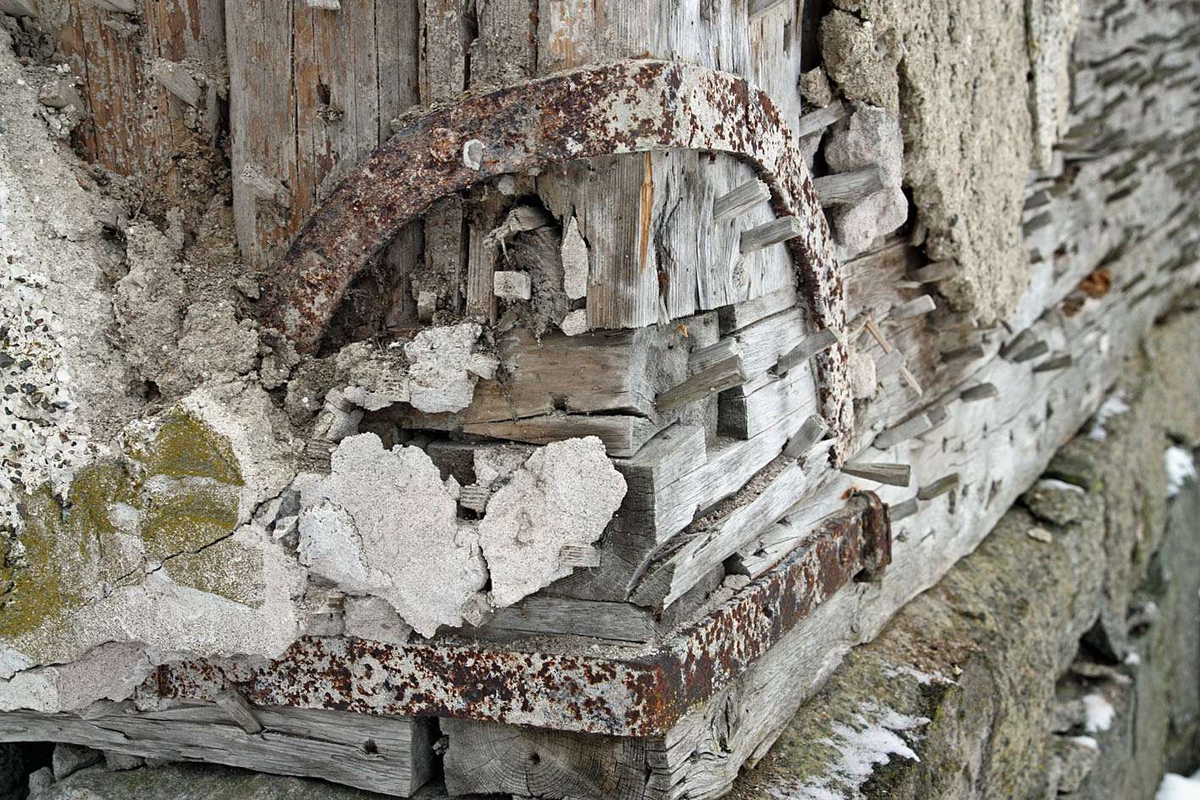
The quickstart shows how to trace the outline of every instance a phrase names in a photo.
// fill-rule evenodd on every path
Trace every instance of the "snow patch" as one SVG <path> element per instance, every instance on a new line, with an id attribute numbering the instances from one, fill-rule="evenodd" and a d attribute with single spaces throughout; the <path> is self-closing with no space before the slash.
<path id="1" fill-rule="evenodd" d="M 1172 446 L 1165 451 L 1165 467 L 1167 475 L 1167 497 L 1173 497 L 1177 495 L 1185 482 L 1189 479 L 1196 479 L 1197 475 L 1196 465 L 1193 454 L 1190 450 L 1177 446 Z"/>
<path id="2" fill-rule="evenodd" d="M 1169 773 L 1165 774 L 1159 787 L 1154 800 L 1200 800 L 1200 771 L 1190 777 Z"/>
<path id="3" fill-rule="evenodd" d="M 1110 730 L 1115 714 L 1115 710 L 1109 701 L 1102 695 L 1098 693 L 1093 693 L 1082 698 L 1086 713 L 1084 728 L 1087 733 L 1095 733 Z"/>
<path id="4" fill-rule="evenodd" d="M 1094 422 L 1087 435 L 1091 439 L 1095 441 L 1103 441 L 1107 438 L 1106 422 L 1111 418 L 1128 412 L 1130 408 L 1124 400 L 1121 391 L 1116 391 L 1108 396 L 1095 415 Z"/>
<path id="5" fill-rule="evenodd" d="M 811 778 L 800 784 L 784 788 L 772 788 L 769 793 L 777 800 L 842 800 L 862 797 L 861 789 L 877 767 L 890 763 L 893 757 L 921 761 L 909 743 L 919 738 L 915 731 L 929 724 L 928 718 L 905 715 L 876 703 L 867 703 L 850 723 L 835 722 L 832 726 L 832 737 L 820 741 L 836 750 L 839 756 L 824 775 Z"/>

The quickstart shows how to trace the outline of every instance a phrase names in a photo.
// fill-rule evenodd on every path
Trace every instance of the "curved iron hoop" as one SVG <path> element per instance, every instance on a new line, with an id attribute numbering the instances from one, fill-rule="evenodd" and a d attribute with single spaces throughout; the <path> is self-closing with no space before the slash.
<path id="1" fill-rule="evenodd" d="M 453 105 L 437 108 L 408 124 L 343 180 L 303 227 L 267 288 L 263 309 L 267 324 L 286 332 L 301 353 L 315 350 L 351 283 L 403 225 L 424 213 L 436 200 L 502 174 L 524 172 L 571 160 L 665 149 L 693 149 L 728 154 L 750 165 L 770 189 L 776 214 L 794 216 L 805 222 L 803 233 L 788 241 L 814 326 L 842 331 L 845 325 L 843 286 L 826 223 L 805 162 L 770 98 L 737 76 L 682 62 L 633 60 L 568 71 L 483 94 L 465 93 Z M 835 459 L 840 462 L 847 455 L 853 423 L 852 399 L 847 376 L 847 350 L 841 342 L 818 357 L 817 369 L 824 415 L 836 440 Z"/>

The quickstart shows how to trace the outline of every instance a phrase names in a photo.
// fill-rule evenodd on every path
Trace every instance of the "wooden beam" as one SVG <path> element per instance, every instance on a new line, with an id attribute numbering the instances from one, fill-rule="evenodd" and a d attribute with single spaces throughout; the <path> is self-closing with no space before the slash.
<path id="1" fill-rule="evenodd" d="M 813 184 L 823 207 L 855 204 L 883 188 L 882 173 L 878 166 L 873 165 L 851 171 L 814 178 Z"/>

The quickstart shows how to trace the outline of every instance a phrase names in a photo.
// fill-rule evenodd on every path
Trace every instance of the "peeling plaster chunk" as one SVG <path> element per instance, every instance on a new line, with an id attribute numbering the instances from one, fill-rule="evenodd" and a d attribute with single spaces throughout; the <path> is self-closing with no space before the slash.
<path id="1" fill-rule="evenodd" d="M 588 331 L 587 314 L 586 310 L 582 310 L 570 311 L 561 322 L 560 327 L 564 334 L 568 336 L 574 336 L 582 334 Z"/>
<path id="2" fill-rule="evenodd" d="M 879 167 L 883 188 L 851 206 L 839 208 L 832 213 L 832 222 L 844 257 L 851 257 L 866 250 L 876 238 L 899 228 L 908 219 L 908 201 L 901 188 L 903 149 L 901 130 L 897 117 L 881 108 L 860 104 L 852 114 L 837 125 L 825 146 L 825 158 L 831 169 L 840 173 L 871 166 Z"/>
<path id="3" fill-rule="evenodd" d="M 532 295 L 532 286 L 530 277 L 527 273 L 512 271 L 496 271 L 493 276 L 494 286 L 494 292 L 497 297 L 514 300 L 529 300 Z"/>
<path id="4" fill-rule="evenodd" d="M 559 554 L 564 545 L 589 546 L 598 540 L 623 499 L 627 485 L 606 456 L 602 442 L 596 436 L 552 443 L 537 451 L 514 475 L 512 481 L 495 493 L 488 503 L 487 513 L 479 525 L 479 536 L 491 575 L 493 600 L 498 607 L 508 606 L 571 573 L 571 568 L 561 565 Z"/>
<path id="5" fill-rule="evenodd" d="M 368 433 L 346 437 L 332 454 L 330 475 L 302 485 L 299 555 L 312 571 L 348 591 L 372 594 L 387 601 L 405 622 L 424 636 L 432 636 L 440 625 L 461 625 L 464 607 L 486 584 L 487 574 L 474 529 L 457 520 L 457 483 L 441 481 L 438 469 L 426 453 L 417 448 L 398 446 L 388 452 L 377 435 Z"/>
<path id="6" fill-rule="evenodd" d="M 407 642 L 412 632 L 412 628 L 404 622 L 388 602 L 378 597 L 363 597 L 349 596 L 344 599 L 344 613 L 345 635 L 371 641 L 401 644 Z"/>
<path id="7" fill-rule="evenodd" d="M 589 266 L 587 246 L 579 230 L 576 218 L 572 217 L 568 222 L 563 233 L 561 248 L 561 255 L 564 273 L 564 290 L 569 299 L 579 299 L 586 296 L 589 273 Z"/>

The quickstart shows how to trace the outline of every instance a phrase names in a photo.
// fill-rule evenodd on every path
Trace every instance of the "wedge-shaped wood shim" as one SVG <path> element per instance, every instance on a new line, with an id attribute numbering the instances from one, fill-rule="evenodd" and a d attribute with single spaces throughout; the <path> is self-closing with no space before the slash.
<path id="1" fill-rule="evenodd" d="M 776 219 L 745 231 L 741 234 L 740 243 L 740 249 L 742 253 L 747 253 L 789 240 L 800 235 L 803 229 L 803 225 L 799 219 L 791 216 Z"/>
<path id="2" fill-rule="evenodd" d="M 761 180 L 755 179 L 734 188 L 724 195 L 715 199 L 713 205 L 713 221 L 715 222 L 739 216 L 759 204 L 769 199 L 771 195 L 768 187 Z"/>
<path id="3" fill-rule="evenodd" d="M 222 764 L 269 773 L 316 778 L 393 796 L 408 797 L 426 783 L 434 773 L 432 721 L 399 716 L 390 717 L 313 708 L 257 707 L 253 713 L 262 730 L 253 734 L 236 725 L 224 708 L 209 704 L 182 705 L 160 711 L 138 712 L 116 703 L 90 708 L 85 716 L 20 711 L 6 712 L 0 719 L 0 742 L 64 742 L 141 757 Z M 207 699 L 214 702 L 223 690 L 215 687 Z"/>
<path id="4" fill-rule="evenodd" d="M 782 453 L 786 458 L 799 459 L 807 455 L 828 430 L 826 423 L 819 416 L 813 415 L 806 419 L 798 432 L 790 438 Z"/>
<path id="5" fill-rule="evenodd" d="M 776 370 L 781 373 L 786 372 L 807 361 L 817 354 L 825 351 L 838 342 L 834 331 L 827 329 L 818 332 L 808 337 L 779 359 Z"/>
<path id="6" fill-rule="evenodd" d="M 952 278 L 958 273 L 958 263 L 952 259 L 947 259 L 928 264 L 908 273 L 907 277 L 911 280 L 920 283 L 931 283 Z"/>
<path id="7" fill-rule="evenodd" d="M 908 486 L 911 480 L 911 466 L 906 464 L 886 463 L 848 463 L 842 466 L 841 471 L 846 474 L 888 485 L 904 487 Z"/>
<path id="8" fill-rule="evenodd" d="M 413 714 L 504 722 L 623 736 L 665 735 L 691 708 L 713 696 L 766 653 L 797 624 L 865 570 L 877 574 L 891 559 L 891 534 L 883 504 L 872 494 L 853 498 L 844 511 L 824 521 L 803 544 L 767 574 L 734 593 L 733 597 L 651 650 L 624 657 L 589 651 L 564 655 L 513 647 L 411 643 L 402 645 L 358 640 L 301 638 L 278 660 L 254 666 L 198 661 L 161 665 L 152 681 L 167 697 L 209 700 L 230 681 L 257 705 L 335 706 L 372 715 Z"/>
<path id="9" fill-rule="evenodd" d="M 659 395 L 656 401 L 656 407 L 660 413 L 707 397 L 745 382 L 746 378 L 740 353 L 730 353 L 726 358 L 711 365 L 692 376 L 682 383 Z"/>
<path id="10" fill-rule="evenodd" d="M 824 107 L 799 118 L 796 131 L 796 137 L 802 138 L 821 131 L 843 118 L 846 113 L 845 107 L 841 101 L 835 101 Z"/>
<path id="11" fill-rule="evenodd" d="M 881 450 L 885 450 L 911 438 L 918 436 L 933 428 L 934 424 L 927 414 L 921 413 L 879 434 L 873 442 L 874 447 Z"/>
<path id="12" fill-rule="evenodd" d="M 984 383 L 975 385 L 963 390 L 960 395 L 961 399 L 965 402 L 975 402 L 987 399 L 996 398 L 999 394 L 999 390 L 994 384 L 988 383 Z"/>
<path id="13" fill-rule="evenodd" d="M 857 170 L 820 177 L 814 180 L 814 187 L 819 195 L 822 206 L 851 205 L 864 199 L 871 194 L 883 188 L 882 174 L 879 166 L 868 166 Z"/>
<path id="14" fill-rule="evenodd" d="M 956 472 L 942 477 L 932 483 L 920 488 L 917 495 L 917 499 L 923 501 L 930 500 L 950 491 L 958 486 L 959 482 L 959 476 Z"/>
<path id="15" fill-rule="evenodd" d="M 1036 341 L 1013 355 L 1010 359 L 1015 363 L 1023 363 L 1040 357 L 1049 352 L 1049 345 L 1044 341 Z"/>

